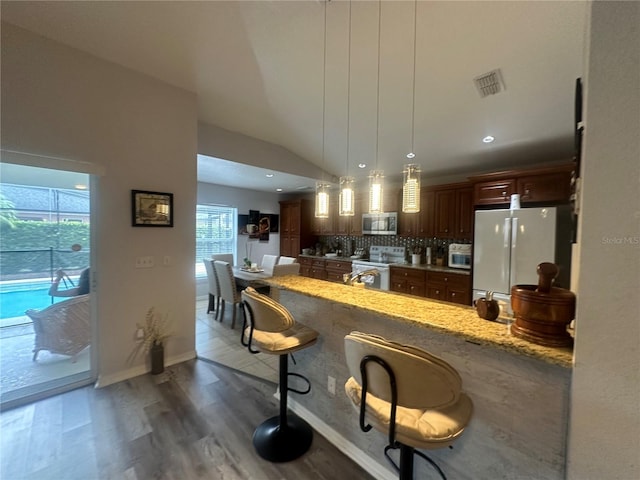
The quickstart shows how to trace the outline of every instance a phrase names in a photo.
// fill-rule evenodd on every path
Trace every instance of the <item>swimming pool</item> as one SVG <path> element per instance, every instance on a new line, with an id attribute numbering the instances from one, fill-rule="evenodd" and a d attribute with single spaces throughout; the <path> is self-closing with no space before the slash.
<path id="1" fill-rule="evenodd" d="M 27 309 L 42 309 L 52 304 L 51 297 L 47 294 L 51 283 L 49 280 L 32 280 L 34 281 L 5 282 L 0 285 L 0 319 L 10 318 L 24 316 Z M 66 299 L 63 297 L 54 297 L 54 303 Z M 77 283 L 77 279 L 74 279 L 74 283 Z"/>

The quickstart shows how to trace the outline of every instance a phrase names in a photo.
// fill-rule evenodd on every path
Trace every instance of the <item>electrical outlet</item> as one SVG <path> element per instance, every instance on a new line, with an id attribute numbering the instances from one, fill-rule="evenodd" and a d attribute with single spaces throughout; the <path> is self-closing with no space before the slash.
<path id="1" fill-rule="evenodd" d="M 336 380 L 334 377 L 330 376 L 328 376 L 327 386 L 328 390 L 328 391 L 331 395 L 335 395 L 336 384 Z"/>
<path id="2" fill-rule="evenodd" d="M 136 257 L 135 263 L 135 267 L 138 268 L 152 268 L 155 266 L 154 257 L 152 256 L 143 256 L 141 257 Z"/>

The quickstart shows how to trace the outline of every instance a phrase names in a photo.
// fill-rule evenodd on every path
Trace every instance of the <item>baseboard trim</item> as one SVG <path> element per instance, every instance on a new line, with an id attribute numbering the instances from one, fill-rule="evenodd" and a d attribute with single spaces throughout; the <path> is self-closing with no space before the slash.
<path id="1" fill-rule="evenodd" d="M 300 417 L 307 421 L 316 431 L 328 440 L 328 441 L 375 478 L 379 480 L 397 480 L 397 475 L 386 468 L 381 464 L 335 430 L 310 411 L 290 397 L 287 400 L 289 408 Z"/>
<path id="2" fill-rule="evenodd" d="M 95 388 L 102 388 L 112 384 L 127 380 L 150 372 L 150 368 L 145 364 L 112 374 L 104 375 L 99 374 L 95 384 Z M 165 359 L 165 366 L 169 366 L 191 360 L 196 358 L 196 351 L 194 350 L 178 355 L 171 356 Z"/>

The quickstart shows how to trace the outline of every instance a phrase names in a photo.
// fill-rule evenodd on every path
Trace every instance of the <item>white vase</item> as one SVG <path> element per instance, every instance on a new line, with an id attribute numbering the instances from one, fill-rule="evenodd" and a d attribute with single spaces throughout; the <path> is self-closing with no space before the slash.
<path id="1" fill-rule="evenodd" d="M 421 254 L 412 254 L 412 265 L 419 265 L 421 262 Z"/>

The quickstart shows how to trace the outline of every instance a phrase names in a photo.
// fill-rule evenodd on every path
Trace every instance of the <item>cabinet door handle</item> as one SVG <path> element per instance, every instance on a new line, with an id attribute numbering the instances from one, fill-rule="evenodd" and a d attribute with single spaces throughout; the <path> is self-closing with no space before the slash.
<path id="1" fill-rule="evenodd" d="M 506 197 L 506 191 L 503 191 L 502 194 L 503 197 Z"/>

